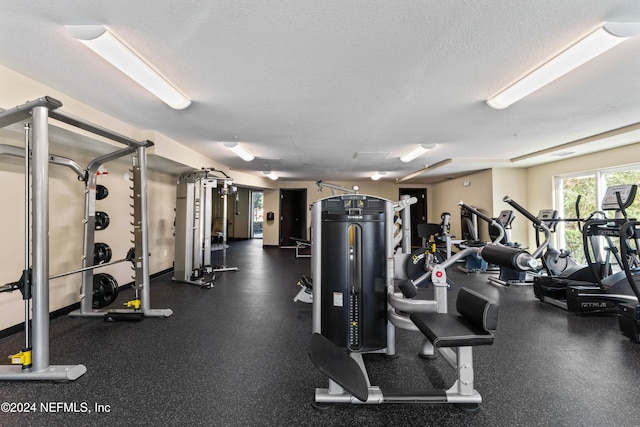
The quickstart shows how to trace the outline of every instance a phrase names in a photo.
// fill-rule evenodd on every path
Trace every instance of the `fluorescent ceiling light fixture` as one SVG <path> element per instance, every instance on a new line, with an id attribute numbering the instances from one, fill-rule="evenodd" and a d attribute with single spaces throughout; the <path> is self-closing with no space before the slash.
<path id="1" fill-rule="evenodd" d="M 102 25 L 71 25 L 66 27 L 69 34 L 81 42 L 118 69 L 174 109 L 184 109 L 190 105 L 191 101 L 121 42 Z"/>
<path id="2" fill-rule="evenodd" d="M 640 33 L 640 22 L 609 22 L 587 36 L 523 78 L 496 95 L 486 101 L 489 106 L 495 109 L 504 109 L 512 104 L 603 53 L 624 41 Z"/>
<path id="3" fill-rule="evenodd" d="M 271 171 L 263 171 L 263 174 L 267 176 L 268 177 L 273 180 L 277 180 L 278 179 L 278 175 Z"/>
<path id="4" fill-rule="evenodd" d="M 377 172 L 375 172 L 371 177 L 372 180 L 376 181 L 380 179 L 382 177 L 387 174 L 387 172 L 381 171 Z"/>
<path id="5" fill-rule="evenodd" d="M 400 160 L 404 162 L 409 162 L 422 155 L 428 151 L 436 147 L 436 144 L 419 144 L 407 153 L 400 157 Z"/>
<path id="6" fill-rule="evenodd" d="M 229 142 L 223 142 L 223 145 L 245 161 L 251 161 L 256 157 L 249 152 L 246 148 L 239 143 L 235 141 L 231 141 Z"/>

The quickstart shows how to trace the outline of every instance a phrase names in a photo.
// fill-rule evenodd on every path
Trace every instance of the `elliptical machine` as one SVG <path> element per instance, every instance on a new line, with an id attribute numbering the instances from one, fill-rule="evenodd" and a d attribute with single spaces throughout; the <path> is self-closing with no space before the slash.
<path id="1" fill-rule="evenodd" d="M 542 276 L 535 279 L 538 287 L 537 292 L 541 292 L 542 288 L 548 288 L 548 292 L 554 293 L 559 283 L 562 291 L 564 291 L 563 282 L 558 282 L 554 278 L 591 282 L 595 282 L 598 277 L 604 277 L 611 272 L 600 269 L 595 276 L 588 264 L 579 264 L 574 261 L 570 253 L 562 249 L 558 250 L 551 245 L 549 245 L 544 255 L 541 259 L 543 266 L 547 272 L 548 279 Z M 559 218 L 557 210 L 541 210 L 537 217 L 546 222 L 551 232 L 555 232 L 556 225 L 561 222 L 566 223 L 576 222 L 578 226 L 578 228 L 582 233 L 582 224 L 593 219 L 606 218 L 606 213 L 603 211 L 595 211 L 589 214 L 586 218 L 582 218 L 580 214 L 580 205 L 581 195 L 578 195 L 575 204 L 576 218 Z M 536 241 L 538 238 L 538 234 L 536 234 Z M 539 293 L 535 293 L 539 298 Z"/>
<path id="2" fill-rule="evenodd" d="M 604 277 L 600 277 L 598 273 L 604 271 L 612 271 L 610 257 L 614 257 L 617 264 L 624 270 L 624 263 L 630 261 L 620 256 L 618 249 L 612 241 L 612 237 L 619 239 L 621 248 L 627 249 L 624 256 L 629 256 L 633 252 L 628 249 L 629 241 L 629 236 L 622 233 L 622 228 L 629 219 L 625 209 L 632 205 L 637 192 L 637 184 L 612 186 L 608 188 L 602 202 L 602 209 L 606 211 L 615 210 L 615 218 L 607 219 L 593 219 L 585 223 L 583 227 L 583 243 L 585 247 L 585 254 L 589 266 L 596 279 L 596 283 L 569 283 L 567 290 L 567 310 L 579 314 L 606 313 L 619 314 L 619 305 L 629 302 L 637 303 L 638 299 L 634 289 L 634 280 L 629 280 L 624 271 L 617 271 Z M 604 239 L 606 247 L 600 247 L 594 243 L 598 241 L 594 238 Z"/>
<path id="3" fill-rule="evenodd" d="M 625 275 L 631 288 L 637 299 L 636 301 L 629 301 L 620 304 L 620 313 L 618 317 L 619 326 L 622 334 L 628 337 L 634 342 L 640 343 L 640 305 L 637 300 L 640 300 L 640 269 L 638 263 L 638 256 L 640 248 L 640 222 L 635 220 L 630 220 L 623 225 L 620 229 L 620 238 L 626 240 L 628 244 L 621 245 L 621 258 Z"/>

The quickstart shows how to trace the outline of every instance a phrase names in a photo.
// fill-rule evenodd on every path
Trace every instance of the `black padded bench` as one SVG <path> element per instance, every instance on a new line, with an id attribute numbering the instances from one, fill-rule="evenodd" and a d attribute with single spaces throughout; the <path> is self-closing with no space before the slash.
<path id="1" fill-rule="evenodd" d="M 437 348 L 488 345 L 493 344 L 494 336 L 492 332 L 497 326 L 499 307 L 497 303 L 490 300 L 476 292 L 467 288 L 461 288 L 456 299 L 456 309 L 460 315 L 437 313 L 411 313 L 410 318 L 419 329 Z"/>

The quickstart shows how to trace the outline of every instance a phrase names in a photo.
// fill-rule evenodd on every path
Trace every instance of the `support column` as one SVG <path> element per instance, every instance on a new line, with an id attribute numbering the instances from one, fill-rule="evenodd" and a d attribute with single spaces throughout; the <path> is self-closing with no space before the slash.
<path id="1" fill-rule="evenodd" d="M 32 362 L 34 371 L 40 371 L 49 367 L 49 285 L 48 280 L 49 264 L 48 259 L 49 227 L 48 206 L 49 202 L 48 185 L 48 109 L 42 106 L 38 106 L 32 109 L 33 125 L 32 162 L 32 187 L 33 201 L 32 205 L 33 225 L 32 234 L 33 246 L 33 253 L 32 257 L 33 267 L 32 277 L 33 283 L 33 358 Z"/>

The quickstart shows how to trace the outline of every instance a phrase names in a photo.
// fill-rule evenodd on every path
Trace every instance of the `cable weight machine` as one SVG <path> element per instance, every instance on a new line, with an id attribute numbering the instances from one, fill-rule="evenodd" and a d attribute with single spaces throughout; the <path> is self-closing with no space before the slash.
<path id="1" fill-rule="evenodd" d="M 238 271 L 237 267 L 226 267 L 227 223 L 228 196 L 233 193 L 232 179 L 223 172 L 212 168 L 204 168 L 200 170 L 184 172 L 178 176 L 176 198 L 174 281 L 191 284 L 205 288 L 212 288 L 216 272 L 229 271 Z M 213 198 L 219 182 L 222 182 L 221 193 L 223 202 L 221 230 L 216 235 L 222 246 L 222 264 L 214 268 L 212 261 L 212 238 L 214 231 L 214 202 Z"/>

